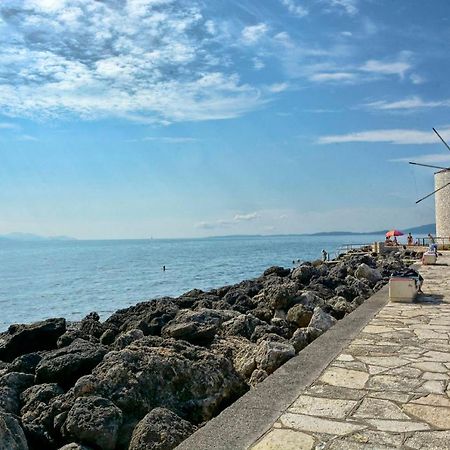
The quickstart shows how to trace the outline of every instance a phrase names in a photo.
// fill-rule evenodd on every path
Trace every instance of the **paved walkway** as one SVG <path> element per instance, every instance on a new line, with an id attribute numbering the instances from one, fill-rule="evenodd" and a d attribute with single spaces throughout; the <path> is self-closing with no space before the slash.
<path id="1" fill-rule="evenodd" d="M 300 393 L 295 401 L 278 418 L 266 434 L 251 446 L 252 450 L 314 450 L 330 449 L 334 450 L 373 449 L 450 449 L 450 252 L 438 259 L 441 265 L 420 267 L 425 280 L 423 288 L 425 293 L 416 304 L 389 303 L 377 314 L 361 332 L 331 363 L 314 383 Z"/>

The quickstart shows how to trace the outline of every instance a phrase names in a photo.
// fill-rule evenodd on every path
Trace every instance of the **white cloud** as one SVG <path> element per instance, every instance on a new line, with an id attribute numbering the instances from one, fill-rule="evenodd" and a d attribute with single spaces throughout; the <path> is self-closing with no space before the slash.
<path id="1" fill-rule="evenodd" d="M 254 213 L 242 214 L 236 214 L 233 219 L 236 222 L 246 221 L 250 221 L 254 220 L 258 218 L 258 215 L 255 211 Z"/>
<path id="2" fill-rule="evenodd" d="M 265 36 L 269 29 L 265 23 L 261 23 L 259 24 L 245 27 L 242 31 L 242 41 L 247 45 L 252 45 L 258 42 L 261 38 Z"/>
<path id="3" fill-rule="evenodd" d="M 354 15 L 358 13 L 358 9 L 356 5 L 357 5 L 358 1 L 356 0 L 326 0 L 327 3 L 331 6 L 337 8 L 339 8 L 347 14 L 350 15 Z"/>
<path id="4" fill-rule="evenodd" d="M 260 70 L 264 68 L 265 67 L 265 63 L 259 58 L 258 57 L 254 57 L 252 60 L 253 62 L 253 66 L 256 70 Z"/>
<path id="5" fill-rule="evenodd" d="M 365 105 L 368 109 L 387 110 L 412 110 L 425 108 L 450 107 L 450 99 L 443 100 L 439 101 L 423 101 L 419 96 L 415 96 L 404 99 L 392 102 L 382 101 L 378 101 L 369 103 Z"/>
<path id="6" fill-rule="evenodd" d="M 330 82 L 349 81 L 353 81 L 356 77 L 355 73 L 346 72 L 318 72 L 320 73 L 315 73 L 309 76 L 309 80 L 316 82 Z"/>
<path id="7" fill-rule="evenodd" d="M 89 119 L 110 116 L 125 118 L 143 123 L 226 119 L 237 117 L 262 106 L 268 99 L 262 98 L 262 93 L 270 94 L 266 89 L 243 83 L 230 66 L 226 52 L 212 50 L 211 43 L 220 27 L 210 19 L 206 20 L 196 2 L 179 3 L 172 0 L 128 0 L 124 2 L 81 0 L 14 0 L 0 3 L 3 33 L 0 48 L 0 109 L 9 116 L 22 116 L 42 119 L 74 115 Z M 260 39 L 268 30 L 267 24 L 247 28 L 244 34 L 250 41 Z"/>
<path id="8" fill-rule="evenodd" d="M 211 230 L 224 228 L 226 229 L 232 227 L 236 227 L 240 224 L 250 222 L 255 220 L 259 218 L 259 216 L 255 211 L 254 213 L 240 214 L 235 214 L 232 220 L 226 219 L 220 219 L 213 221 L 204 221 L 200 222 L 195 225 L 196 228 Z"/>
<path id="9" fill-rule="evenodd" d="M 438 139 L 433 131 L 426 131 L 410 129 L 382 129 L 380 130 L 363 131 L 339 135 L 322 136 L 317 141 L 318 144 L 327 144 L 350 143 L 360 142 L 375 143 L 387 143 L 399 145 L 418 144 L 434 144 L 438 143 Z M 448 126 L 440 129 L 440 134 L 445 139 L 450 139 L 450 126 Z"/>
<path id="10" fill-rule="evenodd" d="M 388 62 L 376 60 L 368 60 L 365 64 L 360 67 L 361 71 L 367 72 L 375 74 L 390 75 L 397 75 L 401 78 L 403 78 L 406 72 L 412 67 L 411 64 L 405 61 L 400 61 Z"/>
<path id="11" fill-rule="evenodd" d="M 279 93 L 284 91 L 288 89 L 289 88 L 289 84 L 285 82 L 281 83 L 277 83 L 273 84 L 268 87 L 268 90 L 273 93 Z"/>
<path id="12" fill-rule="evenodd" d="M 300 5 L 294 0 L 280 0 L 282 4 L 286 7 L 289 12 L 295 16 L 300 17 L 300 18 L 305 16 L 308 15 L 308 10 L 304 7 Z"/>

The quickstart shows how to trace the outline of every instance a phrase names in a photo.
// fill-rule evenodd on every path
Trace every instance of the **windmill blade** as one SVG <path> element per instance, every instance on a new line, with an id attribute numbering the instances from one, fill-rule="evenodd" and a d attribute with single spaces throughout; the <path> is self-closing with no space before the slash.
<path id="1" fill-rule="evenodd" d="M 450 182 L 437 189 L 431 193 L 420 199 L 415 202 L 416 204 L 426 199 L 442 189 L 450 185 Z"/>
<path id="2" fill-rule="evenodd" d="M 433 130 L 437 135 L 443 143 L 447 148 L 450 152 L 450 147 L 437 131 L 433 126 Z"/>
<path id="3" fill-rule="evenodd" d="M 437 166 L 425 164 L 413 162 L 409 162 L 409 164 L 421 166 L 433 168 L 445 170 L 448 170 L 448 168 L 444 167 Z"/>

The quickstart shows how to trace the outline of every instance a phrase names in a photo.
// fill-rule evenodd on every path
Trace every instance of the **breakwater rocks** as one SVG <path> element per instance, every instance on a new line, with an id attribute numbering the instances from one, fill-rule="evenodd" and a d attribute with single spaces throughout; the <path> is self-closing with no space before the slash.
<path id="1" fill-rule="evenodd" d="M 102 323 L 96 313 L 91 313 L 80 322 L 67 324 L 64 319 L 51 319 L 29 325 L 15 325 L 0 335 L 0 450 L 48 449 L 73 450 L 118 450 L 172 449 L 202 425 L 266 377 L 363 302 L 386 283 L 391 272 L 403 268 L 401 257 L 378 258 L 368 254 L 345 257 L 331 264 L 305 263 L 292 270 L 272 266 L 259 278 L 208 291 L 192 290 L 176 298 L 163 298 L 149 301 L 118 311 Z"/>

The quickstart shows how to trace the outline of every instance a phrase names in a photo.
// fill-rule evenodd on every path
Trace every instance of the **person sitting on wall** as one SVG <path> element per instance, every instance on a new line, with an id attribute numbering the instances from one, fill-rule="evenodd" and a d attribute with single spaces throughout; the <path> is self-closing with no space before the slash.
<path id="1" fill-rule="evenodd" d="M 408 233 L 407 240 L 407 244 L 408 246 L 412 246 L 414 241 L 413 237 L 411 233 Z"/>
<path id="2" fill-rule="evenodd" d="M 391 240 L 390 236 L 386 236 L 385 241 L 385 245 L 388 246 L 392 246 L 393 244 L 392 240 Z"/>

